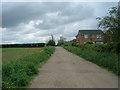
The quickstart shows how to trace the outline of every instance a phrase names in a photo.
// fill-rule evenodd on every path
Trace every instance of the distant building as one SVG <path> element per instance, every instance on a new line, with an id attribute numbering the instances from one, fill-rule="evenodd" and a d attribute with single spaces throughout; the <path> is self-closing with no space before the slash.
<path id="1" fill-rule="evenodd" d="M 83 44 L 87 41 L 93 41 L 95 43 L 104 43 L 104 38 L 105 40 L 104 33 L 100 30 L 79 30 L 77 35 L 76 36 L 76 42 L 77 42 L 81 44 Z"/>

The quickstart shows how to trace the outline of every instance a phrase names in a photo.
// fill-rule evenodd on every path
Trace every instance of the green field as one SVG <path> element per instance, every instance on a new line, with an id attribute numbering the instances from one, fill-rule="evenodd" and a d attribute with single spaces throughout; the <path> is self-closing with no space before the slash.
<path id="1" fill-rule="evenodd" d="M 30 55 L 36 53 L 40 52 L 41 48 L 3 48 L 2 51 L 2 63 L 3 63 L 13 60 L 17 60 L 17 59 L 25 57 Z"/>
<path id="2" fill-rule="evenodd" d="M 19 88 L 26 87 L 28 86 L 30 82 L 37 73 L 38 75 L 38 68 L 48 60 L 55 50 L 55 48 L 51 47 L 48 47 L 44 48 L 4 48 L 2 52 L 3 53 L 2 57 L 3 55 L 2 61 L 3 59 L 2 68 L 2 87 L 5 88 Z"/>

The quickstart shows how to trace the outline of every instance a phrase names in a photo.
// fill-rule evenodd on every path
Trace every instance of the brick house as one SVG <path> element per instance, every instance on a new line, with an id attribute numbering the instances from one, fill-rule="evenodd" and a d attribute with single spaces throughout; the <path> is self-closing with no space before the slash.
<path id="1" fill-rule="evenodd" d="M 79 30 L 77 35 L 76 36 L 76 42 L 81 43 L 79 44 L 83 44 L 87 41 L 93 41 L 95 43 L 104 43 L 104 39 L 105 39 L 104 33 L 100 30 Z"/>

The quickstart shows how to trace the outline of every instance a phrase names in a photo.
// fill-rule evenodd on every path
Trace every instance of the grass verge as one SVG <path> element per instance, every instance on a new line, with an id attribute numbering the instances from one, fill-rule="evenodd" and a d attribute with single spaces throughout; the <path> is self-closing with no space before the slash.
<path id="1" fill-rule="evenodd" d="M 48 60 L 55 50 L 55 48 L 49 47 L 48 48 L 44 48 L 38 52 L 31 55 L 25 57 L 18 60 L 7 62 L 8 63 L 3 64 L 2 69 L 3 70 L 2 75 L 3 76 L 2 81 L 2 87 L 5 88 L 19 88 L 26 87 L 29 83 L 31 81 L 32 77 L 38 73 L 38 70 L 40 63 L 46 62 Z"/>
<path id="2" fill-rule="evenodd" d="M 103 68 L 109 69 L 108 70 L 113 72 L 114 73 L 118 75 L 120 75 L 120 66 L 118 64 L 120 61 L 118 59 L 118 54 L 111 52 L 98 52 L 91 49 L 83 49 L 79 47 L 69 46 L 63 46 L 64 48 L 70 52 L 71 52 L 85 59 L 98 65 L 102 67 Z"/>

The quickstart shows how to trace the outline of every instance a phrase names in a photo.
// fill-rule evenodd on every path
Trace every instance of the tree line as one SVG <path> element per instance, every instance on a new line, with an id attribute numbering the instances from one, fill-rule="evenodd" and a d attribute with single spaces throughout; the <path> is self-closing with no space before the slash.
<path id="1" fill-rule="evenodd" d="M 15 48 L 20 47 L 44 47 L 45 45 L 45 43 L 29 43 L 25 44 L 4 44 L 0 45 L 0 47 L 5 48 L 14 48 L 17 47 Z"/>

